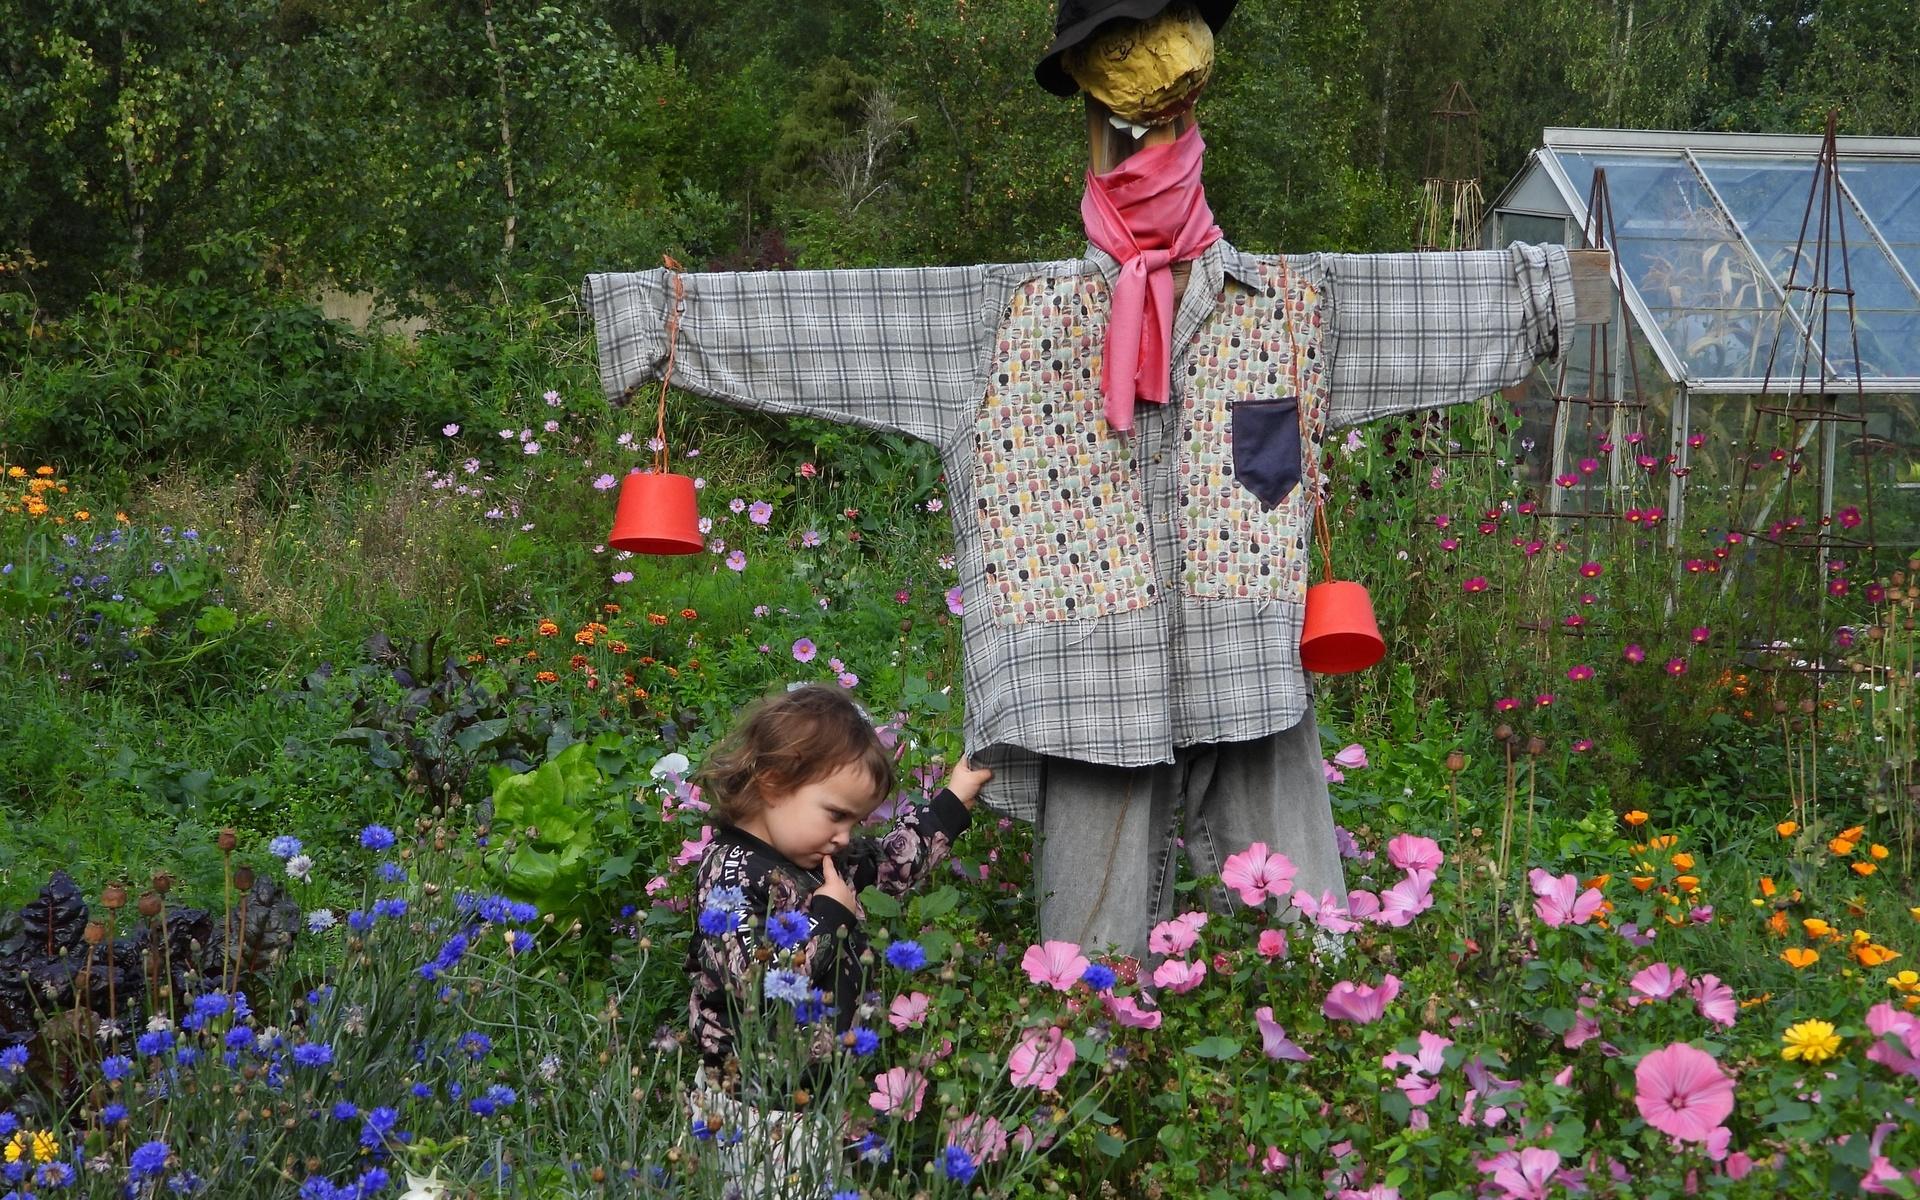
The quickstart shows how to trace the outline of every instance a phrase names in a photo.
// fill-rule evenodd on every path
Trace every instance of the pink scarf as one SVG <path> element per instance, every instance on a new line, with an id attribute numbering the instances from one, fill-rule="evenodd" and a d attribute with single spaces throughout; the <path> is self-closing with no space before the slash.
<path id="1" fill-rule="evenodd" d="M 1132 429 L 1135 399 L 1164 404 L 1169 397 L 1170 347 L 1175 309 L 1171 264 L 1195 259 L 1222 234 L 1206 202 L 1200 178 L 1204 144 L 1194 124 L 1172 142 L 1145 147 L 1102 176 L 1088 173 L 1081 208 L 1088 241 L 1119 261 L 1120 271 L 1112 292 L 1101 381 L 1107 422 L 1114 431 L 1125 434 Z"/>

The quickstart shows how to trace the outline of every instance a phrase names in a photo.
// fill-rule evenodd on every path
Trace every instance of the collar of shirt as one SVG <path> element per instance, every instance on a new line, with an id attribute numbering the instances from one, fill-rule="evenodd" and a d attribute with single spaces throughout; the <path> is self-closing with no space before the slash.
<path id="1" fill-rule="evenodd" d="M 1193 271 L 1176 313 L 1172 339 L 1173 365 L 1180 363 L 1191 340 L 1210 317 L 1219 299 L 1226 275 L 1231 275 L 1248 288 L 1264 288 L 1256 261 L 1233 246 L 1223 237 L 1214 241 L 1193 263 Z M 1092 262 L 1110 289 L 1113 285 L 1121 266 L 1112 255 L 1089 242 L 1086 246 L 1085 258 Z"/>

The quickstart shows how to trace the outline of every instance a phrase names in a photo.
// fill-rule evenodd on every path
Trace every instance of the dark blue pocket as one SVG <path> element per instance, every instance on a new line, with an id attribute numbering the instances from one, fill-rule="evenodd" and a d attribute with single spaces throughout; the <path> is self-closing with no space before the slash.
<path id="1" fill-rule="evenodd" d="M 1282 504 L 1302 478 L 1302 463 L 1297 396 L 1271 399 L 1243 399 L 1232 404 L 1230 411 L 1234 477 L 1258 498 L 1267 510 Z"/>

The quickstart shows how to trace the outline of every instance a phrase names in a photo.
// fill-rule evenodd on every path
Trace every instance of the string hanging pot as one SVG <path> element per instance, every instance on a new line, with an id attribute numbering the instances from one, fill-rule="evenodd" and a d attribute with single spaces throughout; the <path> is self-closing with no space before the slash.
<path id="1" fill-rule="evenodd" d="M 653 555 L 677 555 L 697 553 L 703 549 L 694 479 L 669 472 L 665 417 L 667 392 L 672 372 L 679 319 L 684 300 L 684 284 L 676 262 L 667 258 L 674 289 L 674 304 L 666 320 L 667 356 L 660 384 L 652 471 L 633 470 L 623 478 L 609 545 L 618 550 Z"/>
<path id="2" fill-rule="evenodd" d="M 1316 534 L 1323 556 L 1323 582 L 1307 588 L 1300 652 L 1303 669 L 1318 674 L 1342 674 L 1362 670 L 1379 662 L 1385 653 L 1384 639 L 1380 635 L 1367 589 L 1357 582 L 1334 580 L 1330 558 L 1331 538 L 1324 511 L 1324 499 L 1316 494 L 1314 501 Z"/>

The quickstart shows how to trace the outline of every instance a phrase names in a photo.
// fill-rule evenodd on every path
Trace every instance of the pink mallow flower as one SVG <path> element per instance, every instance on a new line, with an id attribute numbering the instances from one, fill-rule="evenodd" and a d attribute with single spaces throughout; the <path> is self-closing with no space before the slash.
<path id="1" fill-rule="evenodd" d="M 1419 1050 L 1415 1055 L 1394 1051 L 1383 1056 L 1381 1065 L 1389 1070 L 1406 1067 L 1408 1072 L 1395 1081 L 1413 1106 L 1421 1106 L 1433 1099 L 1440 1089 L 1438 1077 L 1445 1067 L 1444 1051 L 1455 1042 L 1423 1029 L 1418 1035 Z"/>
<path id="2" fill-rule="evenodd" d="M 1311 1056 L 1288 1038 L 1282 1026 L 1275 1022 L 1271 1006 L 1263 1006 L 1255 1011 L 1256 1023 L 1262 1038 L 1263 1051 L 1269 1059 L 1302 1062 L 1309 1061 Z"/>
<path id="3" fill-rule="evenodd" d="M 1039 945 L 1030 945 L 1025 952 L 1021 966 L 1033 983 L 1047 985 L 1061 992 L 1069 991 L 1091 964 L 1077 944 L 1063 941 L 1047 941 Z"/>
<path id="4" fill-rule="evenodd" d="M 1149 933 L 1149 950 L 1155 954 L 1183 956 L 1192 948 L 1207 919 L 1206 914 L 1199 912 L 1187 912 L 1154 927 Z"/>
<path id="5" fill-rule="evenodd" d="M 1629 985 L 1634 994 L 1628 998 L 1630 1007 L 1665 999 L 1679 992 L 1688 977 L 1685 971 L 1665 963 L 1655 963 L 1643 969 L 1632 978 Z"/>
<path id="6" fill-rule="evenodd" d="M 1141 1008 L 1135 996 L 1118 996 L 1108 993 L 1103 1000 L 1107 1009 L 1121 1026 L 1149 1030 L 1159 1029 L 1163 1015 L 1156 1009 Z"/>
<path id="7" fill-rule="evenodd" d="M 1348 933 L 1360 928 L 1341 901 L 1331 890 L 1323 891 L 1318 898 L 1303 889 L 1293 893 L 1292 902 L 1308 919 L 1321 928 L 1331 933 Z"/>
<path id="8" fill-rule="evenodd" d="M 1713 974 L 1703 974 L 1692 979 L 1687 985 L 1689 994 L 1694 1000 L 1699 1014 L 1706 1019 L 1727 1028 L 1731 1028 L 1736 1023 L 1738 1007 L 1733 990 Z"/>
<path id="9" fill-rule="evenodd" d="M 1884 1002 L 1871 1007 L 1864 1022 L 1876 1041 L 1867 1051 L 1867 1058 L 1898 1074 L 1920 1079 L 1920 1018 Z M 1886 1040 L 1890 1035 L 1900 1044 L 1896 1047 Z"/>
<path id="10" fill-rule="evenodd" d="M 1386 1005 L 1398 995 L 1401 983 L 1393 974 L 1387 974 L 1380 985 L 1371 987 L 1348 981 L 1340 981 L 1334 984 L 1323 1003 L 1323 1014 L 1329 1019 L 1365 1024 L 1378 1020 L 1384 1013 Z"/>
<path id="11" fill-rule="evenodd" d="M 1537 1147 L 1527 1147 L 1515 1153 L 1508 1151 L 1482 1165 L 1482 1171 L 1491 1165 L 1492 1184 L 1500 1190 L 1500 1200 L 1547 1200 L 1554 1187 L 1554 1179 L 1561 1166 L 1561 1156 L 1553 1150 Z"/>
<path id="12" fill-rule="evenodd" d="M 1153 974 L 1153 981 L 1156 986 L 1168 989 L 1176 994 L 1182 994 L 1192 990 L 1204 980 L 1207 968 L 1204 960 L 1167 959 L 1160 963 Z"/>
<path id="13" fill-rule="evenodd" d="M 1403 833 L 1390 840 L 1387 846 L 1387 857 L 1393 866 L 1404 871 L 1437 871 L 1444 862 L 1444 855 L 1435 840 L 1423 836 Z"/>
<path id="14" fill-rule="evenodd" d="M 1425 869 L 1410 871 L 1401 881 L 1380 892 L 1379 911 L 1371 918 L 1378 923 L 1397 928 L 1406 927 L 1417 915 L 1432 907 L 1431 886 L 1435 878 L 1435 871 Z"/>
<path id="15" fill-rule="evenodd" d="M 1223 885 L 1238 892 L 1243 903 L 1253 907 L 1264 903 L 1268 898 L 1285 899 L 1292 890 L 1295 871 L 1294 863 L 1282 853 L 1270 852 L 1265 842 L 1255 842 L 1247 850 L 1227 857 L 1221 876 Z"/>
<path id="16" fill-rule="evenodd" d="M 1077 1053 L 1074 1043 L 1057 1028 L 1049 1027 L 1029 1031 L 1010 1054 L 1008 1065 L 1010 1081 L 1017 1086 L 1030 1086 L 1045 1090 L 1055 1087 L 1075 1061 Z"/>
<path id="17" fill-rule="evenodd" d="M 1271 959 L 1276 959 L 1285 955 L 1288 949 L 1288 941 L 1284 931 L 1270 928 L 1261 931 L 1257 940 L 1256 949 L 1261 956 Z"/>
<path id="18" fill-rule="evenodd" d="M 927 1081 L 919 1072 L 901 1067 L 895 1067 L 875 1077 L 869 1103 L 878 1113 L 895 1115 L 902 1120 L 911 1121 L 919 1112 L 925 1096 Z"/>
<path id="19" fill-rule="evenodd" d="M 1604 896 L 1595 888 L 1580 890 L 1578 877 L 1572 873 L 1556 877 L 1539 867 L 1529 872 L 1529 883 L 1538 898 L 1535 903 L 1535 914 L 1550 927 L 1586 923 L 1604 902 Z"/>
<path id="20" fill-rule="evenodd" d="M 711 825 L 703 825 L 697 838 L 690 840 L 683 840 L 681 850 L 673 860 L 675 865 L 684 866 L 699 860 L 704 854 L 712 840 L 713 832 Z"/>
<path id="21" fill-rule="evenodd" d="M 1685 1043 L 1676 1043 L 1644 1055 L 1635 1069 L 1636 1105 L 1642 1117 L 1653 1127 L 1681 1141 L 1704 1143 L 1734 1110 L 1733 1081 L 1710 1054 Z"/>
<path id="22" fill-rule="evenodd" d="M 931 998 L 926 994 L 918 991 L 896 996 L 889 1006 L 889 1021 L 898 1032 L 920 1027 L 926 1016 Z"/>

